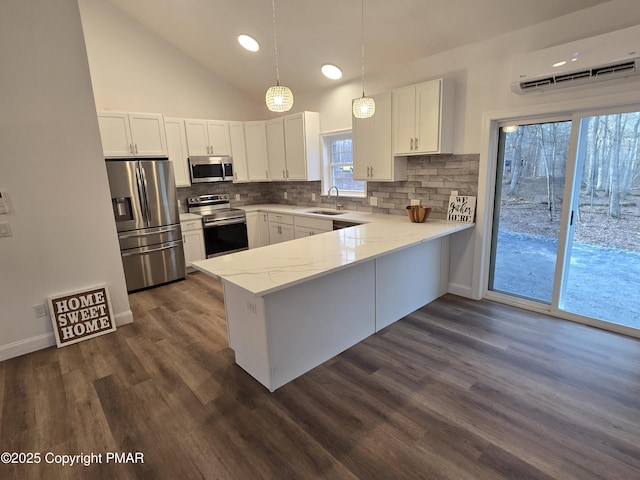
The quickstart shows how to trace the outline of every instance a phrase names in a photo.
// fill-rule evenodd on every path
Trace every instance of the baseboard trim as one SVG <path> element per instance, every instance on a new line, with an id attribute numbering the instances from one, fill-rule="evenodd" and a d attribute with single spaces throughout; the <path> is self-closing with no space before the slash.
<path id="1" fill-rule="evenodd" d="M 453 294 L 467 298 L 477 300 L 472 293 L 472 288 L 469 286 L 456 283 L 450 283 L 448 284 L 448 288 L 447 292 Z"/>
<path id="2" fill-rule="evenodd" d="M 13 358 L 57 345 L 53 332 L 44 334 L 0 346 L 0 361 L 4 361 Z M 114 315 L 116 326 L 122 326 L 133 322 L 133 315 L 130 309 L 126 311 Z"/>

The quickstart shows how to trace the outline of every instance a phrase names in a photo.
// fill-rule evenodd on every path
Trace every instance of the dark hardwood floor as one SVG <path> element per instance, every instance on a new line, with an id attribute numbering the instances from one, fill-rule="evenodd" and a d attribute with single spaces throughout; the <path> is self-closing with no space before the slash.
<path id="1" fill-rule="evenodd" d="M 640 341 L 486 301 L 477 302 L 447 295 L 357 345 L 271 394 L 233 363 L 233 352 L 227 347 L 221 284 L 201 274 L 193 274 L 185 281 L 130 295 L 135 322 L 110 334 L 60 349 L 51 348 L 0 363 L 0 452 L 41 452 L 41 464 L 0 464 L 0 479 L 451 479 L 460 480 L 595 479 L 636 480 L 640 478 Z M 103 453 L 102 463 L 62 467 L 45 461 L 46 452 L 61 455 Z M 143 452 L 145 463 L 129 464 L 106 463 L 106 452 Z"/>

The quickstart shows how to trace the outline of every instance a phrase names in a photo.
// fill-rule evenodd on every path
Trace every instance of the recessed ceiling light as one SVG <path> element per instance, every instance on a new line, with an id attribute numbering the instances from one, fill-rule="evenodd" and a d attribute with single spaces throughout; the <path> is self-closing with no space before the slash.
<path id="1" fill-rule="evenodd" d="M 322 66 L 322 72 L 327 78 L 335 80 L 340 79 L 342 76 L 342 70 L 336 66 L 330 64 L 326 64 Z"/>
<path id="2" fill-rule="evenodd" d="M 250 36 L 245 34 L 238 35 L 238 41 L 242 47 L 252 52 L 257 52 L 260 48 L 258 42 L 254 38 Z"/>

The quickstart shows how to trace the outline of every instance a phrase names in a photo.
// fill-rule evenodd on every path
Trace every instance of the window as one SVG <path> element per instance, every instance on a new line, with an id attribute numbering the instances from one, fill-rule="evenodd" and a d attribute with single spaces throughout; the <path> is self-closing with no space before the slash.
<path id="1" fill-rule="evenodd" d="M 323 178 L 322 193 L 325 195 L 332 186 L 336 186 L 339 190 L 341 196 L 347 196 L 364 197 L 366 193 L 366 182 L 354 180 L 353 175 L 353 152 L 352 135 L 351 131 L 343 131 L 343 132 L 327 134 L 323 136 Z"/>

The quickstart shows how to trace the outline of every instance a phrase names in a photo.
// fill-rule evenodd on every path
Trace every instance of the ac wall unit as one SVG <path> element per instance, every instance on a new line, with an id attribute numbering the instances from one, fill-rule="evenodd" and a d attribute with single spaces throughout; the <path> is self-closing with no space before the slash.
<path id="1" fill-rule="evenodd" d="M 593 82 L 626 77 L 640 73 L 640 25 L 525 54 L 514 62 L 511 90 L 518 94 L 545 91 L 565 87 L 581 85 Z"/>

